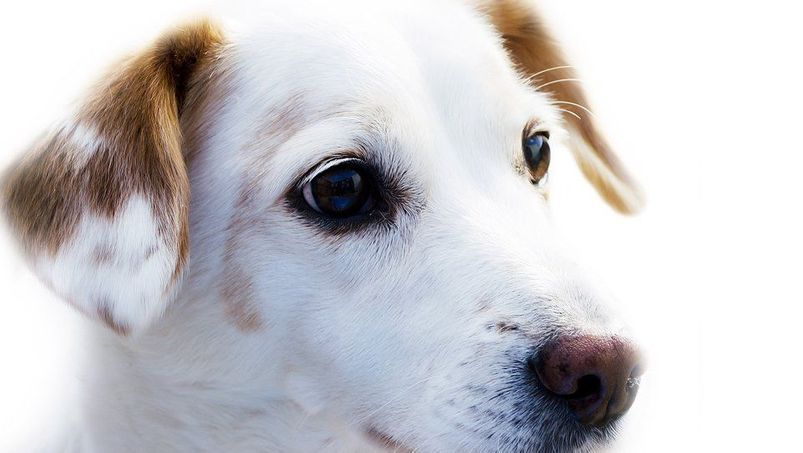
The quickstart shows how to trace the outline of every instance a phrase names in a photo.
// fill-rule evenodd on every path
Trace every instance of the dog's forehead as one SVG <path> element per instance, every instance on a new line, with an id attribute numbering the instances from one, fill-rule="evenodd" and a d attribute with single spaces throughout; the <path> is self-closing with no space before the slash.
<path id="1" fill-rule="evenodd" d="M 253 111 L 255 119 L 265 124 L 251 129 L 269 128 L 278 115 L 284 120 L 291 117 L 304 126 L 332 115 L 353 116 L 370 122 L 379 111 L 390 129 L 424 131 L 451 140 L 469 140 L 474 146 L 461 148 L 466 152 L 498 148 L 500 136 L 514 137 L 528 119 L 535 117 L 551 118 L 547 99 L 527 87 L 511 65 L 492 27 L 463 2 L 436 1 L 432 2 L 348 2 L 297 11 L 291 7 L 279 16 L 262 18 L 234 40 L 233 52 L 239 76 L 237 101 L 251 105 L 250 109 L 237 108 L 241 111 Z"/>

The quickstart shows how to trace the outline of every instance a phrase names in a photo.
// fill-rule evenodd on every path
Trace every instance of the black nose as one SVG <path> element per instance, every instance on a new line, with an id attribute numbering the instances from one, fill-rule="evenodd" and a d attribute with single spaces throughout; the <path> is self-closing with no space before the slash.
<path id="1" fill-rule="evenodd" d="M 529 362 L 529 366 L 535 373 L 540 382 L 548 391 L 566 401 L 570 410 L 580 422 L 587 425 L 602 426 L 624 414 L 630 407 L 635 399 L 638 390 L 639 378 L 643 371 L 637 348 L 630 341 L 619 337 L 587 336 L 563 336 L 547 344 Z"/>

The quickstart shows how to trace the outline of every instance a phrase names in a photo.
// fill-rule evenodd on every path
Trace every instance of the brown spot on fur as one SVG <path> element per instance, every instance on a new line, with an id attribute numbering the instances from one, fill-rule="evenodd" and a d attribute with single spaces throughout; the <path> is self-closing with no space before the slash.
<path id="1" fill-rule="evenodd" d="M 272 107 L 264 117 L 268 120 L 257 134 L 251 145 L 253 147 L 257 149 L 270 149 L 288 140 L 300 130 L 305 125 L 306 111 L 304 107 L 303 98 L 300 94 L 295 94 L 288 97 L 282 102 Z"/>
<path id="2" fill-rule="evenodd" d="M 569 67 L 565 58 L 546 27 L 542 22 L 532 3 L 524 0 L 477 0 L 480 10 L 485 13 L 502 36 L 504 44 L 513 60 L 525 77 L 540 74 L 531 82 L 536 86 L 550 84 L 541 89 L 550 94 L 554 100 L 574 103 L 588 107 L 589 103 L 580 85 L 574 82 L 555 82 L 561 79 L 576 78 L 574 70 Z M 597 159 L 588 159 L 581 150 L 575 149 L 575 157 L 583 173 L 606 201 L 619 212 L 632 213 L 639 209 L 642 202 L 637 185 L 621 163 L 599 129 L 593 117 L 583 111 L 577 111 L 580 118 L 564 113 L 563 118 L 579 135 Z"/>
<path id="3" fill-rule="evenodd" d="M 265 328 L 265 322 L 260 313 L 251 275 L 238 261 L 238 251 L 243 247 L 242 238 L 246 231 L 257 226 L 258 220 L 253 217 L 253 197 L 258 191 L 264 177 L 262 169 L 267 168 L 265 161 L 273 156 L 275 150 L 299 131 L 309 119 L 301 94 L 294 94 L 268 107 L 262 117 L 266 120 L 263 126 L 255 130 L 255 135 L 244 145 L 254 152 L 248 153 L 256 160 L 244 169 L 243 181 L 233 215 L 226 230 L 227 239 L 224 247 L 223 268 L 220 291 L 224 312 L 233 325 L 244 332 L 254 332 Z M 190 165 L 199 151 L 204 148 L 209 138 L 208 130 L 214 130 L 212 122 L 218 116 L 225 100 L 231 93 L 231 65 L 223 63 L 202 68 L 192 79 L 188 97 L 188 106 L 182 119 L 182 128 L 185 133 L 185 157 Z M 218 58 L 227 58 L 224 54 Z"/>
<path id="4" fill-rule="evenodd" d="M 108 327 L 121 336 L 127 336 L 129 332 L 129 328 L 115 320 L 111 311 L 109 302 L 105 300 L 98 300 L 96 302 L 98 318 L 104 322 Z"/>
<path id="5" fill-rule="evenodd" d="M 408 453 L 413 451 L 387 435 L 373 428 L 368 429 L 366 432 L 366 436 L 377 445 L 382 447 L 383 449 L 395 452 Z"/>
<path id="6" fill-rule="evenodd" d="M 263 116 L 266 120 L 265 124 L 255 132 L 255 136 L 244 145 L 252 151 L 253 162 L 244 169 L 239 195 L 234 207 L 235 213 L 226 230 L 227 238 L 224 250 L 223 263 L 223 276 L 220 290 L 225 312 L 235 326 L 246 333 L 264 329 L 265 323 L 260 313 L 251 275 L 238 261 L 238 251 L 247 246 L 243 244 L 243 237 L 245 233 L 259 226 L 259 221 L 253 214 L 260 211 L 253 206 L 253 198 L 259 190 L 264 178 L 263 169 L 269 167 L 265 161 L 273 157 L 275 150 L 302 129 L 310 119 L 310 115 L 325 115 L 325 112 L 310 112 L 306 107 L 300 94 L 289 96 L 273 105 L 269 106 Z M 193 122 L 194 128 L 203 123 L 199 120 L 203 115 L 198 112 Z M 210 103 L 205 108 L 215 108 Z"/>
<path id="7" fill-rule="evenodd" d="M 253 285 L 253 281 L 249 271 L 239 264 L 237 257 L 237 252 L 243 245 L 241 238 L 248 229 L 255 225 L 256 221 L 250 218 L 248 214 L 251 210 L 251 192 L 246 184 L 241 191 L 235 207 L 235 215 L 228 227 L 226 233 L 228 235 L 224 249 L 222 286 L 220 290 L 225 312 L 229 318 L 238 329 L 245 332 L 252 332 L 260 330 L 264 327 Z"/>
<path id="8" fill-rule="evenodd" d="M 518 330 L 520 328 L 517 324 L 506 321 L 498 321 L 495 325 L 496 330 L 501 333 L 509 332 Z"/>
<path id="9" fill-rule="evenodd" d="M 246 183 L 241 189 L 241 199 L 257 192 L 263 183 L 265 176 L 265 169 L 271 168 L 271 161 L 280 147 L 310 123 L 331 115 L 328 111 L 308 109 L 304 102 L 303 96 L 299 94 L 292 94 L 267 107 L 261 116 L 265 120 L 256 128 L 254 136 L 243 146 L 247 151 L 246 155 L 249 160 L 244 169 L 243 179 Z"/>
<path id="10" fill-rule="evenodd" d="M 80 214 L 80 196 L 76 188 L 78 182 L 85 178 L 81 170 L 74 169 L 72 162 L 77 152 L 73 143 L 66 137 L 63 129 L 36 142 L 32 153 L 24 158 L 13 171 L 4 178 L 3 191 L 4 208 L 13 227 L 28 250 L 34 247 L 44 249 L 54 254 L 65 240 L 71 236 Z"/>
<path id="11" fill-rule="evenodd" d="M 147 261 L 153 257 L 158 251 L 158 247 L 154 246 L 150 246 L 145 252 L 143 259 L 143 261 Z"/>
<path id="12" fill-rule="evenodd" d="M 109 263 L 113 261 L 114 257 L 113 251 L 112 247 L 108 244 L 102 244 L 104 245 L 99 245 L 94 248 L 92 254 L 92 260 L 95 265 L 99 267 Z"/>
<path id="13" fill-rule="evenodd" d="M 254 293 L 253 284 L 250 277 L 243 268 L 232 267 L 226 274 L 226 279 L 223 283 L 221 291 L 221 295 L 224 301 L 224 309 L 226 314 L 242 332 L 254 332 L 262 329 L 264 325 L 262 318 L 255 300 Z"/>

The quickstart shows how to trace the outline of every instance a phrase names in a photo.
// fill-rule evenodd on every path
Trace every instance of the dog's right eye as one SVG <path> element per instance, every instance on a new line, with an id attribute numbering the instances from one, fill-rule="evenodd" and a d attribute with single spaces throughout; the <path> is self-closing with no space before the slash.
<path id="1" fill-rule="evenodd" d="M 347 161 L 335 165 L 320 172 L 302 187 L 302 192 L 304 200 L 309 207 L 319 213 L 332 218 L 345 218 L 367 213 L 376 205 L 377 197 L 376 182 L 368 170 L 362 165 L 356 161 Z"/>

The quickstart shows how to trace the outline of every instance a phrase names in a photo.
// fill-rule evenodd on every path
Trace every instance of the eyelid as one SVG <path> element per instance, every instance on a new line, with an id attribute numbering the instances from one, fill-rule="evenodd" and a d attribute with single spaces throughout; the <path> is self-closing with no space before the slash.
<path id="1" fill-rule="evenodd" d="M 531 119 L 525 126 L 523 132 L 523 140 L 527 140 L 526 139 L 536 135 L 541 135 L 549 139 L 550 137 L 550 132 L 543 128 L 547 125 L 541 121 L 536 119 Z"/>
<path id="2" fill-rule="evenodd" d="M 304 177 L 300 180 L 299 186 L 303 187 L 310 183 L 316 176 L 333 167 L 343 163 L 352 162 L 363 163 L 361 159 L 354 157 L 333 157 L 323 162 L 316 167 Z"/>

